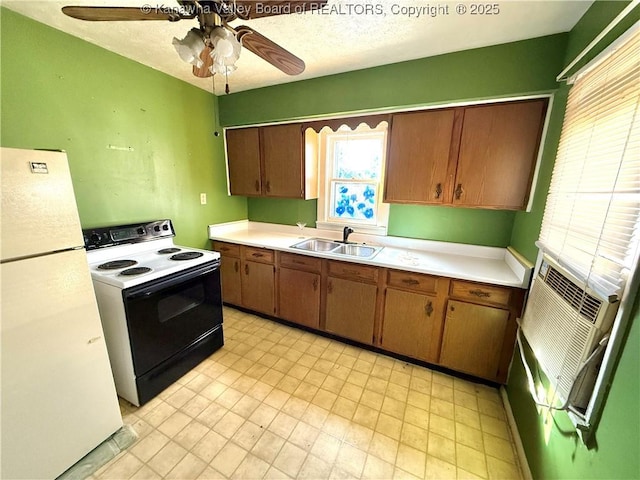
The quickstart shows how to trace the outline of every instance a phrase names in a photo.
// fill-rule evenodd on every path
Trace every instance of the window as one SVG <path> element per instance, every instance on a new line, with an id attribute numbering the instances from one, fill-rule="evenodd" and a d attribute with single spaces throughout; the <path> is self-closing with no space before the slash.
<path id="1" fill-rule="evenodd" d="M 640 47 L 640 34 L 636 33 L 631 39 L 624 42 L 611 54 L 577 76 L 569 94 L 561 137 L 541 229 L 540 240 L 541 246 L 591 288 L 604 295 L 621 295 L 627 277 L 634 264 L 638 243 L 638 222 L 640 210 L 640 63 L 637 58 Z"/>
<path id="2" fill-rule="evenodd" d="M 353 131 L 344 125 L 334 132 L 327 127 L 320 132 L 320 193 L 318 203 L 318 225 L 323 228 L 342 229 L 346 224 L 366 233 L 386 234 L 388 215 L 388 205 L 381 203 L 386 147 L 386 121 L 374 129 L 363 124 Z"/>
<path id="3" fill-rule="evenodd" d="M 583 440 L 591 435 L 605 399 L 606 387 L 611 380 L 617 354 L 621 347 L 640 279 L 637 263 L 640 252 L 640 64 L 638 56 L 640 49 L 640 30 L 636 24 L 612 46 L 576 75 L 568 99 L 560 141 L 541 228 L 539 247 L 601 296 L 615 296 L 621 300 L 585 414 L 576 416 L 574 410 L 570 416 L 577 426 Z"/>

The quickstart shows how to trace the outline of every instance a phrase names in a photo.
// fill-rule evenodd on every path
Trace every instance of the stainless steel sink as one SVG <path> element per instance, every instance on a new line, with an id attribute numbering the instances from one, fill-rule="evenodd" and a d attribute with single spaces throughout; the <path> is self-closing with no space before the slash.
<path id="1" fill-rule="evenodd" d="M 296 248 L 303 250 L 318 252 L 332 252 L 342 245 L 333 241 L 315 238 L 313 238 L 296 244 L 291 247 Z"/>
<path id="2" fill-rule="evenodd" d="M 317 238 L 312 238 L 298 243 L 291 246 L 293 248 L 314 252 L 333 253 L 341 255 L 365 258 L 370 258 L 383 248 L 359 244 L 344 244 L 340 242 Z"/>
<path id="3" fill-rule="evenodd" d="M 333 252 L 335 253 L 366 258 L 373 256 L 379 249 L 379 247 L 377 248 L 369 246 L 354 244 L 341 244 L 338 249 Z"/>

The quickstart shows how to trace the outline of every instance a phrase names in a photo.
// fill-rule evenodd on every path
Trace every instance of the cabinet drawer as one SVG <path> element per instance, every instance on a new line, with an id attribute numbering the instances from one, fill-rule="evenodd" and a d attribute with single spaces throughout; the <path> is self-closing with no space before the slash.
<path id="1" fill-rule="evenodd" d="M 280 266 L 288 267 L 293 269 L 306 270 L 314 272 L 320 272 L 321 268 L 321 259 L 307 256 L 287 253 L 281 253 L 279 262 Z"/>
<path id="2" fill-rule="evenodd" d="M 240 247 L 239 245 L 222 242 L 216 241 L 212 241 L 212 247 L 214 251 L 217 251 L 226 256 L 240 257 Z"/>
<path id="3" fill-rule="evenodd" d="M 274 264 L 274 251 L 265 249 L 249 247 L 244 247 L 244 254 L 243 256 L 245 260 L 255 261 L 257 262 Z"/>
<path id="4" fill-rule="evenodd" d="M 342 262 L 329 261 L 329 276 L 335 276 L 353 279 L 356 279 L 373 282 L 373 283 L 377 282 L 378 276 L 378 268 L 373 267 Z"/>
<path id="5" fill-rule="evenodd" d="M 505 287 L 493 286 L 461 281 L 452 281 L 450 295 L 455 298 L 467 300 L 478 303 L 484 303 L 508 306 L 511 298 L 511 290 Z"/>
<path id="6" fill-rule="evenodd" d="M 388 286 L 397 287 L 427 293 L 435 293 L 437 288 L 437 278 L 431 276 L 408 272 L 389 270 L 387 281 Z"/>

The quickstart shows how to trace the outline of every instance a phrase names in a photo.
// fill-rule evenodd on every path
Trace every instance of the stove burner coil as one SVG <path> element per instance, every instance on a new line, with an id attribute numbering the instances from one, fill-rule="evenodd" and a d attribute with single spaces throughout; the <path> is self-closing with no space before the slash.
<path id="1" fill-rule="evenodd" d="M 172 260 L 179 260 L 177 261 L 185 260 L 189 260 L 197 258 L 198 258 L 204 255 L 200 252 L 188 251 L 189 252 L 184 252 L 173 255 L 169 258 Z"/>
<path id="2" fill-rule="evenodd" d="M 129 276 L 138 275 L 150 272 L 152 271 L 152 269 L 148 267 L 133 267 L 135 268 L 130 268 L 123 271 L 119 273 L 122 275 Z"/>
<path id="3" fill-rule="evenodd" d="M 162 254 L 169 254 L 178 252 L 182 249 L 173 247 L 171 248 L 165 248 L 160 250 L 159 249 L 157 253 Z"/>
<path id="4" fill-rule="evenodd" d="M 133 266 L 137 264 L 137 261 L 125 259 L 126 260 L 120 260 L 110 261 L 100 265 L 97 268 L 101 270 L 109 270 L 120 269 Z"/>

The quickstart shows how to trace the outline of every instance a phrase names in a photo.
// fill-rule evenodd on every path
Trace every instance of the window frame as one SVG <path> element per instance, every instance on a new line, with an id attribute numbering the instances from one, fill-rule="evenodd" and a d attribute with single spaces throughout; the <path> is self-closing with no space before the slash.
<path id="1" fill-rule="evenodd" d="M 384 181 L 386 170 L 386 160 L 388 140 L 388 123 L 383 120 L 374 129 L 363 123 L 354 130 L 343 124 L 337 131 L 332 130 L 327 126 L 320 131 L 318 148 L 319 156 L 319 166 L 317 216 L 316 227 L 329 230 L 341 230 L 348 225 L 358 232 L 386 236 L 388 227 L 389 211 L 389 204 L 383 202 Z M 340 179 L 332 175 L 335 164 L 334 150 L 336 142 L 350 136 L 359 139 L 382 139 L 382 155 L 377 190 L 376 214 L 374 222 L 356 219 L 331 217 L 332 182 Z M 347 182 L 372 183 L 367 179 L 343 179 Z"/>

